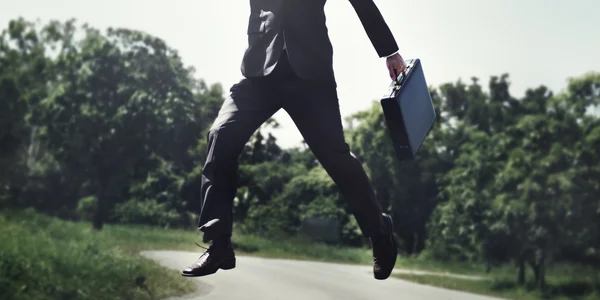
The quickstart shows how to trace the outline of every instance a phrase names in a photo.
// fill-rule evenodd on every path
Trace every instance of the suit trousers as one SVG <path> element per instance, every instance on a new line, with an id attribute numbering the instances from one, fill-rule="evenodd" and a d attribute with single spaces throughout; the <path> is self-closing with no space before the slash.
<path id="1" fill-rule="evenodd" d="M 245 145 L 257 129 L 282 107 L 289 114 L 309 147 L 320 163 L 338 187 L 342 196 L 346 200 L 364 236 L 369 237 L 383 233 L 382 211 L 368 177 L 358 159 L 351 153 L 348 145 L 345 141 L 337 94 L 336 81 L 311 81 L 303 79 L 294 74 L 284 51 L 275 69 L 269 75 L 255 78 L 245 78 L 231 87 L 229 96 L 225 100 L 207 136 L 208 149 L 207 158 L 202 171 L 200 226 L 214 219 L 219 219 L 219 235 L 231 235 L 233 221 L 232 207 L 237 188 L 236 182 L 239 156 Z"/>

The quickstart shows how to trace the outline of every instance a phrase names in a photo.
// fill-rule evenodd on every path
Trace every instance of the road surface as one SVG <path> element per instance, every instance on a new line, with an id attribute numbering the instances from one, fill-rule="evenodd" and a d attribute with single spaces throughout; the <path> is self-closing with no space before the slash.
<path id="1" fill-rule="evenodd" d="M 169 298 L 169 300 L 191 300 L 195 299 L 208 300 L 295 300 L 299 299 L 306 300 L 357 300 L 367 299 L 420 300 L 497 300 L 498 298 L 482 296 L 417 284 L 392 278 L 382 281 L 374 280 L 371 267 L 314 262 L 246 257 L 238 256 L 236 268 L 231 270 L 220 270 L 215 274 L 204 277 L 190 278 L 182 277 L 182 280 L 192 280 L 197 283 L 198 288 L 195 293 L 181 297 Z M 175 251 L 144 251 L 141 255 L 156 260 L 161 264 L 178 272 L 198 259 L 199 253 Z"/>

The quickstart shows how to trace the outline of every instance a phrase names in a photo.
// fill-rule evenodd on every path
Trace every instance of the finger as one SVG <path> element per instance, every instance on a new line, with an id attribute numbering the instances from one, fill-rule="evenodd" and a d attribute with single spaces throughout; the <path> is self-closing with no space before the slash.
<path id="1" fill-rule="evenodd" d="M 401 73 L 405 71 L 406 67 L 405 65 L 400 65 L 400 66 L 395 69 L 397 69 L 399 73 Z"/>
<path id="2" fill-rule="evenodd" d="M 390 67 L 389 69 L 388 67 L 389 75 L 392 81 L 395 81 L 397 76 L 395 74 L 395 69 L 392 67 Z"/>

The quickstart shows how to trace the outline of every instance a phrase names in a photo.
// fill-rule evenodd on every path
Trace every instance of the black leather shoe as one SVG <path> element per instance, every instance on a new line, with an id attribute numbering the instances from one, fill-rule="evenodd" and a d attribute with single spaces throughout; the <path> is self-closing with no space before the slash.
<path id="1" fill-rule="evenodd" d="M 209 248 L 205 248 L 206 250 L 198 259 L 196 262 L 182 271 L 182 276 L 189 277 L 195 277 L 208 275 L 216 273 L 219 269 L 228 270 L 235 268 L 236 260 L 234 252 L 231 244 L 217 244 L 213 243 Z"/>
<path id="2" fill-rule="evenodd" d="M 391 216 L 383 213 L 384 229 L 384 233 L 379 236 L 371 238 L 373 250 L 374 266 L 373 264 L 374 277 L 378 280 L 383 280 L 389 277 L 395 265 L 398 253 L 396 241 L 393 232 L 393 222 Z"/>

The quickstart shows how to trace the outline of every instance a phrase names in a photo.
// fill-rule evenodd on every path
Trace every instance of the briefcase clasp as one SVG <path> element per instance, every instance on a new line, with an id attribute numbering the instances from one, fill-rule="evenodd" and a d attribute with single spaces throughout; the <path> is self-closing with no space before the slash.
<path id="1" fill-rule="evenodd" d="M 407 65 L 405 70 L 403 70 L 401 74 L 396 76 L 396 80 L 392 81 L 391 92 L 389 96 L 390 97 L 394 97 L 395 93 L 400 90 L 404 81 L 407 76 L 407 70 L 412 66 L 408 65 Z"/>

